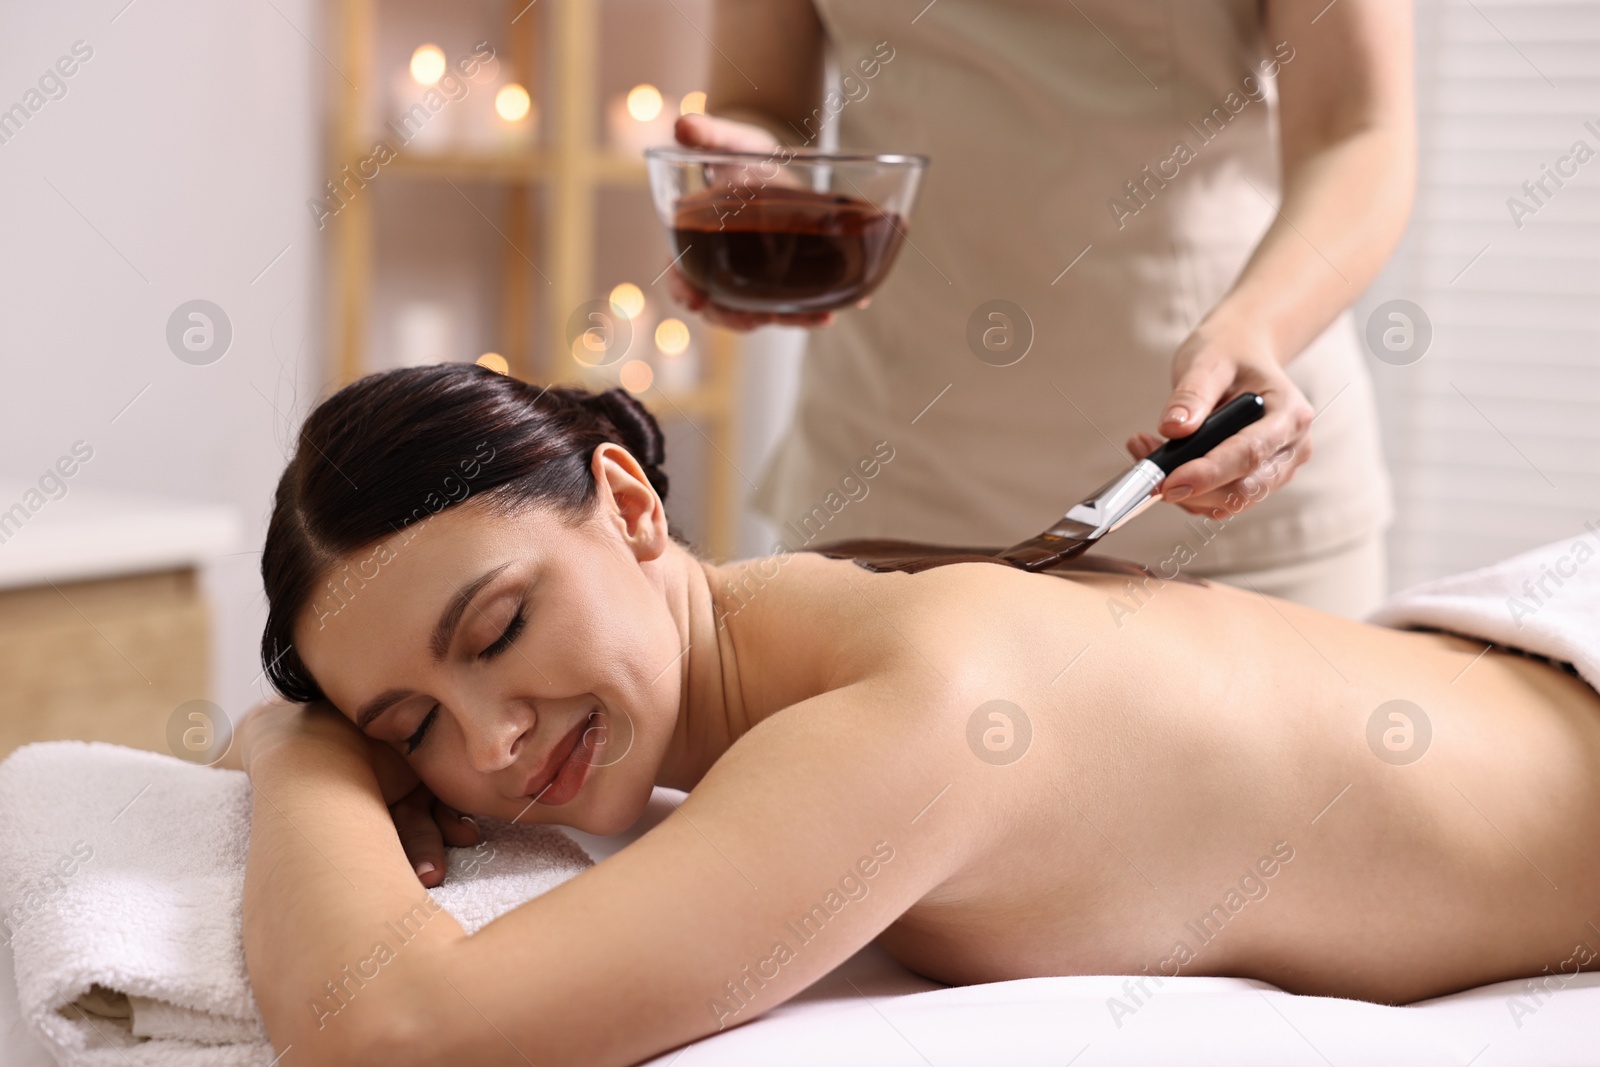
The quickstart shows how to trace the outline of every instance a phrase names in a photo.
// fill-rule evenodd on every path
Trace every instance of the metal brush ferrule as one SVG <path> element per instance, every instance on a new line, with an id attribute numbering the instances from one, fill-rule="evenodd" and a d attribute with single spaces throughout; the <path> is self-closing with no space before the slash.
<path id="1" fill-rule="evenodd" d="M 1160 467 L 1146 458 L 1104 485 L 1089 497 L 1067 511 L 1063 519 L 1090 529 L 1089 538 L 1098 538 L 1122 525 L 1154 500 L 1154 491 L 1166 475 Z"/>

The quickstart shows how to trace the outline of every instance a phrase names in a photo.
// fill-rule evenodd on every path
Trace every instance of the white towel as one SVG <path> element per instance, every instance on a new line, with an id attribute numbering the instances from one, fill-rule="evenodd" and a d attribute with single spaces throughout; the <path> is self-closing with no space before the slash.
<path id="1" fill-rule="evenodd" d="M 1581 535 L 1558 541 L 1476 570 L 1419 584 L 1392 595 L 1367 617 L 1368 622 L 1395 628 L 1430 627 L 1454 632 L 1572 664 L 1583 679 L 1600 691 L 1600 526 L 1589 522 Z"/>
<path id="2" fill-rule="evenodd" d="M 242 772 L 202 767 L 168 756 L 97 742 L 62 741 L 25 745 L 0 764 L 0 937 L 12 943 L 21 1016 L 61 1065 L 83 1067 L 268 1067 L 273 1057 L 248 981 L 241 940 L 241 907 L 252 789 Z M 587 853 L 560 829 L 479 819 L 484 844 L 472 849 L 449 849 L 447 882 L 430 894 L 470 932 L 593 865 Z"/>

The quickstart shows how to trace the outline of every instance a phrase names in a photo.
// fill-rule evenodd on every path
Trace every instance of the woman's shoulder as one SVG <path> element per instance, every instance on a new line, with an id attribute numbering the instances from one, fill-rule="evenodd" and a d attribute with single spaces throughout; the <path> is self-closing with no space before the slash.
<path id="1" fill-rule="evenodd" d="M 967 554 L 942 561 L 915 572 L 874 570 L 853 559 L 804 551 L 783 553 L 737 561 L 719 568 L 714 592 L 720 591 L 723 610 L 731 616 L 766 599 L 770 611 L 781 601 L 784 609 L 804 605 L 823 611 L 847 612 L 852 608 L 880 602 L 908 608 L 933 609 L 950 596 L 975 597 L 998 608 L 1040 597 L 1058 599 L 1073 596 L 1078 586 L 1072 579 L 1105 571 L 1119 576 L 1147 571 L 1122 561 L 1077 571 L 1034 574 L 1009 565 Z M 868 592 L 875 600 L 863 600 Z"/>
<path id="2" fill-rule="evenodd" d="M 984 562 L 961 562 L 913 573 L 876 573 L 847 560 L 799 553 L 748 561 L 726 568 L 724 619 L 742 642 L 741 659 L 762 670 L 803 661 L 825 668 L 832 689 L 859 683 L 915 692 L 930 705 L 962 706 L 975 692 L 1014 682 L 1028 673 L 1028 664 L 1055 654 L 1074 634 L 1101 623 L 1105 591 L 1091 584 Z"/>

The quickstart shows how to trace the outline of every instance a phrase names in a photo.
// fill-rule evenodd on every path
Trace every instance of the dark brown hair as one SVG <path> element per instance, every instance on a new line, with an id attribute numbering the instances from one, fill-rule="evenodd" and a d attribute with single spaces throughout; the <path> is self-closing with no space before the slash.
<path id="1" fill-rule="evenodd" d="M 607 441 L 623 446 L 637 459 L 659 496 L 667 497 L 663 435 L 655 419 L 635 398 L 619 388 L 595 394 L 582 389 L 536 386 L 473 364 L 447 363 L 375 373 L 351 383 L 320 404 L 303 423 L 295 452 L 278 484 L 261 563 L 269 612 L 261 649 L 266 676 L 283 696 L 298 703 L 319 699 L 322 692 L 293 647 L 292 631 L 317 582 L 341 565 L 345 557 L 463 500 L 483 496 L 506 508 L 546 503 L 576 518 L 594 500 L 596 488 L 589 465 L 594 449 Z M 373 576 L 358 574 L 345 580 L 358 588 Z"/>

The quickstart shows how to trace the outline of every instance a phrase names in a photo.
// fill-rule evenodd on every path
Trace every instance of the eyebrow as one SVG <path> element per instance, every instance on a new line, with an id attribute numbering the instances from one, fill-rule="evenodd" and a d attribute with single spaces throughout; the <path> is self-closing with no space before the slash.
<path id="1" fill-rule="evenodd" d="M 429 647 L 436 662 L 443 659 L 464 613 L 478 592 L 510 565 L 509 561 L 490 570 L 457 591 L 446 606 L 430 638 Z M 390 689 L 369 700 L 360 708 L 355 717 L 357 729 L 364 729 L 369 723 L 395 704 L 412 695 L 414 691 L 403 689 Z"/>
<path id="2" fill-rule="evenodd" d="M 364 729 L 375 718 L 390 707 L 412 694 L 409 690 L 392 689 L 384 692 L 363 705 L 356 715 L 355 722 L 358 729 Z"/>

